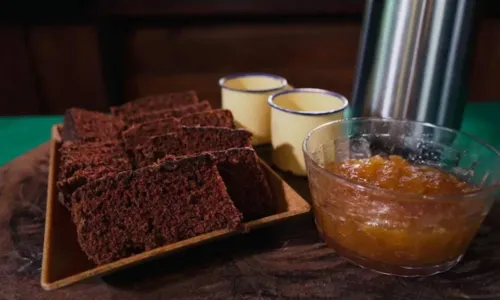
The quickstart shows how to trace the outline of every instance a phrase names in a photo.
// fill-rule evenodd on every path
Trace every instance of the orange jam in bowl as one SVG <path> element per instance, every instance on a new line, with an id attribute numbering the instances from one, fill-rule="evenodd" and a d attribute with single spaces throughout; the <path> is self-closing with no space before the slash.
<path id="1" fill-rule="evenodd" d="M 385 158 L 374 156 L 368 159 L 350 160 L 340 163 L 332 163 L 325 166 L 329 171 L 352 181 L 383 189 L 381 192 L 360 190 L 355 186 L 338 182 L 325 182 L 321 194 L 317 196 L 314 205 L 316 221 L 322 235 L 326 242 L 362 258 L 388 265 L 408 267 L 411 271 L 415 267 L 437 265 L 458 260 L 464 252 L 477 231 L 484 217 L 482 201 L 455 201 L 453 195 L 474 191 L 473 188 L 453 176 L 433 167 L 421 166 L 413 166 L 399 156 Z M 428 195 L 450 195 L 437 201 L 430 201 L 421 196 Z M 403 192 L 412 195 L 405 198 L 403 193 L 386 194 L 384 190 Z M 385 272 L 393 273 L 390 267 Z"/>
<path id="2" fill-rule="evenodd" d="M 340 143 L 307 148 L 306 144 L 314 131 L 303 144 L 316 224 L 322 238 L 342 256 L 359 265 L 383 273 L 404 276 L 425 276 L 445 271 L 459 262 L 476 233 L 490 208 L 494 198 L 491 193 L 486 193 L 475 185 L 437 167 L 433 163 L 424 160 L 419 164 L 410 162 L 401 155 L 396 155 L 387 151 L 381 155 L 366 155 L 368 151 L 353 149 L 352 142 L 346 148 Z M 486 173 L 480 176 L 490 176 Z"/>

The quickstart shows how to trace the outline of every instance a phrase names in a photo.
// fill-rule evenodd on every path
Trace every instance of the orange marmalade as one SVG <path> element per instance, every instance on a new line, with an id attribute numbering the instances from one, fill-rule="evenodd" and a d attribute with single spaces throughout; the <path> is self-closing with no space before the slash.
<path id="1" fill-rule="evenodd" d="M 326 165 L 327 169 L 339 176 L 349 179 L 350 183 L 335 177 L 316 174 L 311 171 L 310 178 L 313 194 L 316 221 L 319 230 L 326 242 L 350 259 L 349 254 L 361 259 L 388 265 L 408 267 L 416 267 L 437 265 L 460 259 L 470 241 L 471 241 L 484 217 L 482 200 L 468 197 L 462 198 L 458 195 L 475 189 L 456 177 L 435 167 L 412 165 L 399 156 L 380 157 L 375 156 L 368 159 L 352 160 Z M 351 182 L 367 186 L 377 187 L 374 189 L 364 189 Z M 434 199 L 426 199 L 425 196 L 440 196 Z"/>

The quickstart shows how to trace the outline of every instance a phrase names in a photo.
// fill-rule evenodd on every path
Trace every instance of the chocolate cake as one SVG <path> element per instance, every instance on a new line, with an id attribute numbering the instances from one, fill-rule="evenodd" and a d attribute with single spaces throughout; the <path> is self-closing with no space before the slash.
<path id="1" fill-rule="evenodd" d="M 218 170 L 227 188 L 228 193 L 237 208 L 243 215 L 245 221 L 254 220 L 277 213 L 277 208 L 274 204 L 269 186 L 259 162 L 258 156 L 252 147 L 246 147 L 244 148 L 233 148 L 226 150 L 209 152 L 215 159 Z M 158 161 L 161 163 L 175 159 L 172 157 L 167 157 Z"/>
<path id="2" fill-rule="evenodd" d="M 211 105 L 205 100 L 198 103 L 183 106 L 179 108 L 175 109 L 169 109 L 152 112 L 141 113 L 137 115 L 124 115 L 123 120 L 128 124 L 134 124 L 154 121 L 160 119 L 170 118 L 173 117 L 178 118 L 187 115 L 202 112 L 213 110 Z"/>
<path id="3" fill-rule="evenodd" d="M 59 190 L 63 195 L 61 199 L 63 203 L 67 208 L 71 208 L 70 197 L 76 188 L 92 180 L 98 179 L 102 176 L 132 169 L 132 165 L 130 160 L 124 150 L 121 143 L 114 141 L 104 142 L 80 143 L 64 142 L 60 148 L 60 159 L 57 186 Z"/>
<path id="4" fill-rule="evenodd" d="M 145 143 L 150 137 L 154 136 L 161 135 L 175 131 L 180 127 L 178 118 L 167 118 L 133 125 L 123 132 L 122 131 L 122 136 L 125 146 L 126 150 L 133 150 L 138 145 Z"/>
<path id="5" fill-rule="evenodd" d="M 178 156 L 198 154 L 204 152 L 225 150 L 230 148 L 249 147 L 250 143 L 251 133 L 245 130 L 214 127 L 181 127 L 177 132 L 160 136 L 156 136 L 149 139 L 143 144 L 135 148 L 134 153 L 136 166 L 141 167 L 154 163 L 159 159 L 163 158 L 167 155 Z"/>
<path id="6" fill-rule="evenodd" d="M 100 265 L 179 241 L 224 228 L 235 229 L 244 220 L 249 221 L 271 215 L 278 210 L 273 201 L 270 189 L 255 152 L 250 145 L 251 132 L 235 128 L 232 112 L 224 109 L 213 110 L 208 101 L 199 102 L 195 91 L 189 91 L 146 97 L 112 108 L 111 115 L 74 108 L 68 110 L 65 115 L 62 144 L 59 148 L 59 167 L 56 184 L 60 194 L 59 199 L 68 209 L 76 226 L 79 244 L 90 260 Z"/>
<path id="7" fill-rule="evenodd" d="M 78 108 L 72 108 L 67 110 L 64 116 L 64 122 L 62 134 L 63 141 L 93 141 L 118 139 L 121 131 L 125 125 L 121 119 L 114 116 Z"/>
<path id="8" fill-rule="evenodd" d="M 129 116 L 139 115 L 143 113 L 149 113 L 160 110 L 175 109 L 187 105 L 191 105 L 199 102 L 196 92 L 192 91 L 187 91 L 185 92 L 170 93 L 159 95 L 155 95 L 141 98 L 124 104 L 120 106 L 115 106 L 110 108 L 112 114 L 126 119 Z"/>
<path id="9" fill-rule="evenodd" d="M 72 216 L 77 228 L 78 240 L 82 249 L 92 261 L 99 265 L 107 263 L 145 251 L 224 228 L 234 229 L 240 224 L 242 217 L 230 199 L 213 159 L 209 154 L 193 157 L 185 158 L 154 165 L 134 171 L 127 171 L 91 182 L 77 189 L 73 195 Z"/>
<path id="10" fill-rule="evenodd" d="M 59 147 L 59 151 L 62 157 L 63 156 L 70 154 L 70 155 L 74 155 L 78 153 L 84 153 L 88 151 L 99 151 L 100 154 L 108 153 L 112 154 L 117 153 L 123 153 L 123 140 L 107 140 L 105 141 L 96 141 L 92 142 L 78 141 L 66 141 Z"/>
<path id="11" fill-rule="evenodd" d="M 218 109 L 207 112 L 204 112 L 188 115 L 180 119 L 180 124 L 183 126 L 193 127 L 198 126 L 208 126 L 219 127 L 234 128 L 234 119 L 232 114 L 230 110 L 224 109 Z"/>
<path id="12" fill-rule="evenodd" d="M 62 157 L 59 170 L 59 174 L 60 178 L 68 178 L 74 175 L 74 173 L 80 170 L 89 168 L 89 169 L 102 166 L 111 167 L 119 169 L 123 166 L 127 166 L 130 162 L 127 155 L 123 152 L 121 153 L 107 154 L 109 153 L 102 154 L 84 153 L 72 155 L 67 155 Z"/>
<path id="13" fill-rule="evenodd" d="M 105 176 L 108 175 L 116 174 L 120 172 L 133 169 L 131 168 L 127 169 L 122 167 L 110 166 L 100 166 L 96 167 L 88 168 L 78 170 L 71 176 L 67 178 L 61 179 L 57 181 L 56 185 L 58 189 L 62 195 L 59 199 L 64 206 L 69 210 L 71 210 L 72 203 L 71 202 L 71 197 L 73 193 L 77 188 L 86 184 L 87 183 Z"/>
<path id="14" fill-rule="evenodd" d="M 160 119 L 133 125 L 123 132 L 122 136 L 127 150 L 133 150 L 137 146 L 146 142 L 149 137 L 160 135 L 176 131 L 180 125 L 187 127 L 217 127 L 234 128 L 233 121 L 233 117 L 230 111 L 221 109 L 207 112 L 192 114 L 186 116 L 179 119 L 173 118 Z"/>
<path id="15" fill-rule="evenodd" d="M 211 152 L 216 158 L 218 170 L 227 188 L 229 194 L 236 206 L 243 214 L 246 221 L 262 218 L 276 213 L 277 209 L 274 204 L 269 186 L 259 162 L 259 160 L 253 148 L 247 147 L 245 148 L 234 148 L 223 151 Z"/>

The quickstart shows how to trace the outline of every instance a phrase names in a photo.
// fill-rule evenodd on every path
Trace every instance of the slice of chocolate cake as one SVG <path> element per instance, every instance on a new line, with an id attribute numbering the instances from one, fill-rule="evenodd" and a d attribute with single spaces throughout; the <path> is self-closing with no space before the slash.
<path id="1" fill-rule="evenodd" d="M 149 113 L 160 110 L 175 109 L 187 105 L 191 105 L 199 102 L 196 92 L 192 91 L 182 92 L 170 93 L 145 97 L 126 103 L 120 106 L 111 107 L 110 109 L 112 114 L 124 118 L 127 116 L 139 115 L 143 113 Z"/>
<path id="2" fill-rule="evenodd" d="M 247 147 L 245 148 L 234 148 L 223 151 L 211 152 L 216 158 L 217 166 L 220 174 L 227 188 L 229 194 L 236 206 L 243 214 L 246 221 L 254 220 L 271 215 L 276 213 L 277 209 L 274 201 L 267 181 L 260 164 L 258 157 L 253 148 Z"/>
<path id="3" fill-rule="evenodd" d="M 122 133 L 122 137 L 124 141 L 127 150 L 133 150 L 137 146 L 146 142 L 149 137 L 167 134 L 175 131 L 182 125 L 186 127 L 218 127 L 233 128 L 233 117 L 230 111 L 221 109 L 203 113 L 191 114 L 179 119 L 173 118 L 162 119 L 133 125 Z"/>
<path id="4" fill-rule="evenodd" d="M 125 124 L 121 119 L 114 116 L 97 112 L 76 108 L 72 108 L 67 110 L 64 117 L 64 121 L 62 133 L 62 137 L 64 141 L 76 141 L 80 140 L 87 141 L 94 141 L 119 139 L 119 135 Z"/>
<path id="5" fill-rule="evenodd" d="M 133 150 L 138 145 L 145 143 L 149 138 L 153 136 L 162 135 L 178 130 L 180 126 L 178 118 L 167 118 L 133 125 L 123 132 L 122 131 L 122 136 L 125 146 L 126 150 Z"/>
<path id="6" fill-rule="evenodd" d="M 92 168 L 102 166 L 120 169 L 130 169 L 130 161 L 121 143 L 117 143 L 116 141 L 110 141 L 108 142 L 77 143 L 67 142 L 63 142 L 59 150 L 60 154 L 61 154 L 58 173 L 59 179 L 63 179 L 71 177 L 76 171 L 88 168 Z"/>
<path id="7" fill-rule="evenodd" d="M 180 125 L 190 127 L 202 126 L 202 127 L 206 126 L 219 127 L 234 128 L 234 121 L 233 116 L 230 110 L 224 109 L 219 109 L 206 112 L 204 112 L 188 115 L 180 119 Z"/>
<path id="8" fill-rule="evenodd" d="M 59 178 L 68 178 L 72 176 L 79 170 L 104 166 L 112 168 L 122 169 L 122 166 L 126 167 L 130 162 L 127 155 L 124 152 L 120 153 L 115 153 L 111 154 L 107 153 L 103 154 L 95 154 L 91 152 L 86 153 L 80 153 L 73 155 L 65 155 L 61 160 L 59 171 Z"/>
<path id="9" fill-rule="evenodd" d="M 195 157 L 185 158 L 154 165 L 134 171 L 123 172 L 113 176 L 108 176 L 81 186 L 73 195 L 72 217 L 77 227 L 78 240 L 82 249 L 92 261 L 99 265 L 107 263 L 139 253 L 206 233 L 226 228 L 233 229 L 240 224 L 242 217 L 230 199 L 213 159 L 209 154 Z"/>
<path id="10" fill-rule="evenodd" d="M 59 149 L 61 156 L 64 156 L 68 154 L 73 155 L 80 153 L 84 153 L 91 150 L 98 151 L 102 154 L 107 153 L 113 154 L 116 153 L 123 153 L 123 142 L 120 138 L 120 140 L 95 141 L 94 142 L 76 141 L 67 141 L 63 142 Z"/>
<path id="11" fill-rule="evenodd" d="M 58 198 L 64 206 L 69 210 L 71 210 L 72 203 L 71 202 L 71 197 L 74 191 L 79 187 L 84 185 L 88 182 L 90 182 L 105 176 L 110 175 L 116 174 L 120 172 L 133 169 L 131 168 L 125 168 L 113 166 L 95 166 L 97 167 L 87 168 L 81 169 L 77 171 L 70 177 L 58 180 L 56 184 L 57 187 L 62 196 Z"/>
<path id="12" fill-rule="evenodd" d="M 107 142 L 79 143 L 64 142 L 59 149 L 60 153 L 60 159 L 57 186 L 59 190 L 64 196 L 60 198 L 65 206 L 71 208 L 70 197 L 74 190 L 88 181 L 96 179 L 108 174 L 111 174 L 132 169 L 132 164 L 124 150 L 121 143 L 113 141 Z"/>
<path id="13" fill-rule="evenodd" d="M 205 100 L 198 103 L 183 106 L 179 108 L 175 109 L 169 109 L 152 112 L 143 113 L 136 115 L 127 115 L 122 118 L 128 124 L 134 124 L 154 121 L 160 119 L 170 118 L 173 117 L 177 118 L 196 113 L 209 111 L 212 110 L 212 107 L 208 101 Z"/>
<path id="14" fill-rule="evenodd" d="M 245 130 L 214 127 L 181 127 L 177 132 L 151 138 L 142 145 L 135 148 L 134 153 L 136 161 L 135 162 L 138 167 L 147 166 L 168 155 L 177 156 L 198 154 L 209 151 L 216 151 L 225 150 L 230 148 L 249 147 L 250 143 L 251 133 Z"/>
<path id="15" fill-rule="evenodd" d="M 271 215 L 277 213 L 277 208 L 272 198 L 272 194 L 256 153 L 250 146 L 245 148 L 232 148 L 227 150 L 208 152 L 209 154 L 213 155 L 216 161 L 218 170 L 227 188 L 228 193 L 238 209 L 243 215 L 245 221 L 250 221 Z M 167 157 L 158 161 L 160 163 L 176 159 L 173 157 Z"/>

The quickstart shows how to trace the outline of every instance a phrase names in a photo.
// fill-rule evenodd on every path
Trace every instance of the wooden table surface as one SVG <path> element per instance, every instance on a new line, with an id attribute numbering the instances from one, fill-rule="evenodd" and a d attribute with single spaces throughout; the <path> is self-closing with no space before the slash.
<path id="1" fill-rule="evenodd" d="M 190 250 L 100 279 L 96 279 L 51 292 L 43 291 L 39 285 L 41 265 L 48 165 L 48 143 L 43 145 L 0 168 L 0 299 L 49 299 L 53 300 L 72 299 L 246 299 L 386 299 L 500 299 L 500 209 L 496 206 L 470 248 L 463 262 L 447 273 L 427 278 L 408 279 L 381 275 L 355 266 L 343 260 L 320 240 L 315 230 L 311 216 L 304 217 L 284 224 Z M 286 176 L 287 181 L 308 199 L 307 184 L 305 180 Z"/>

